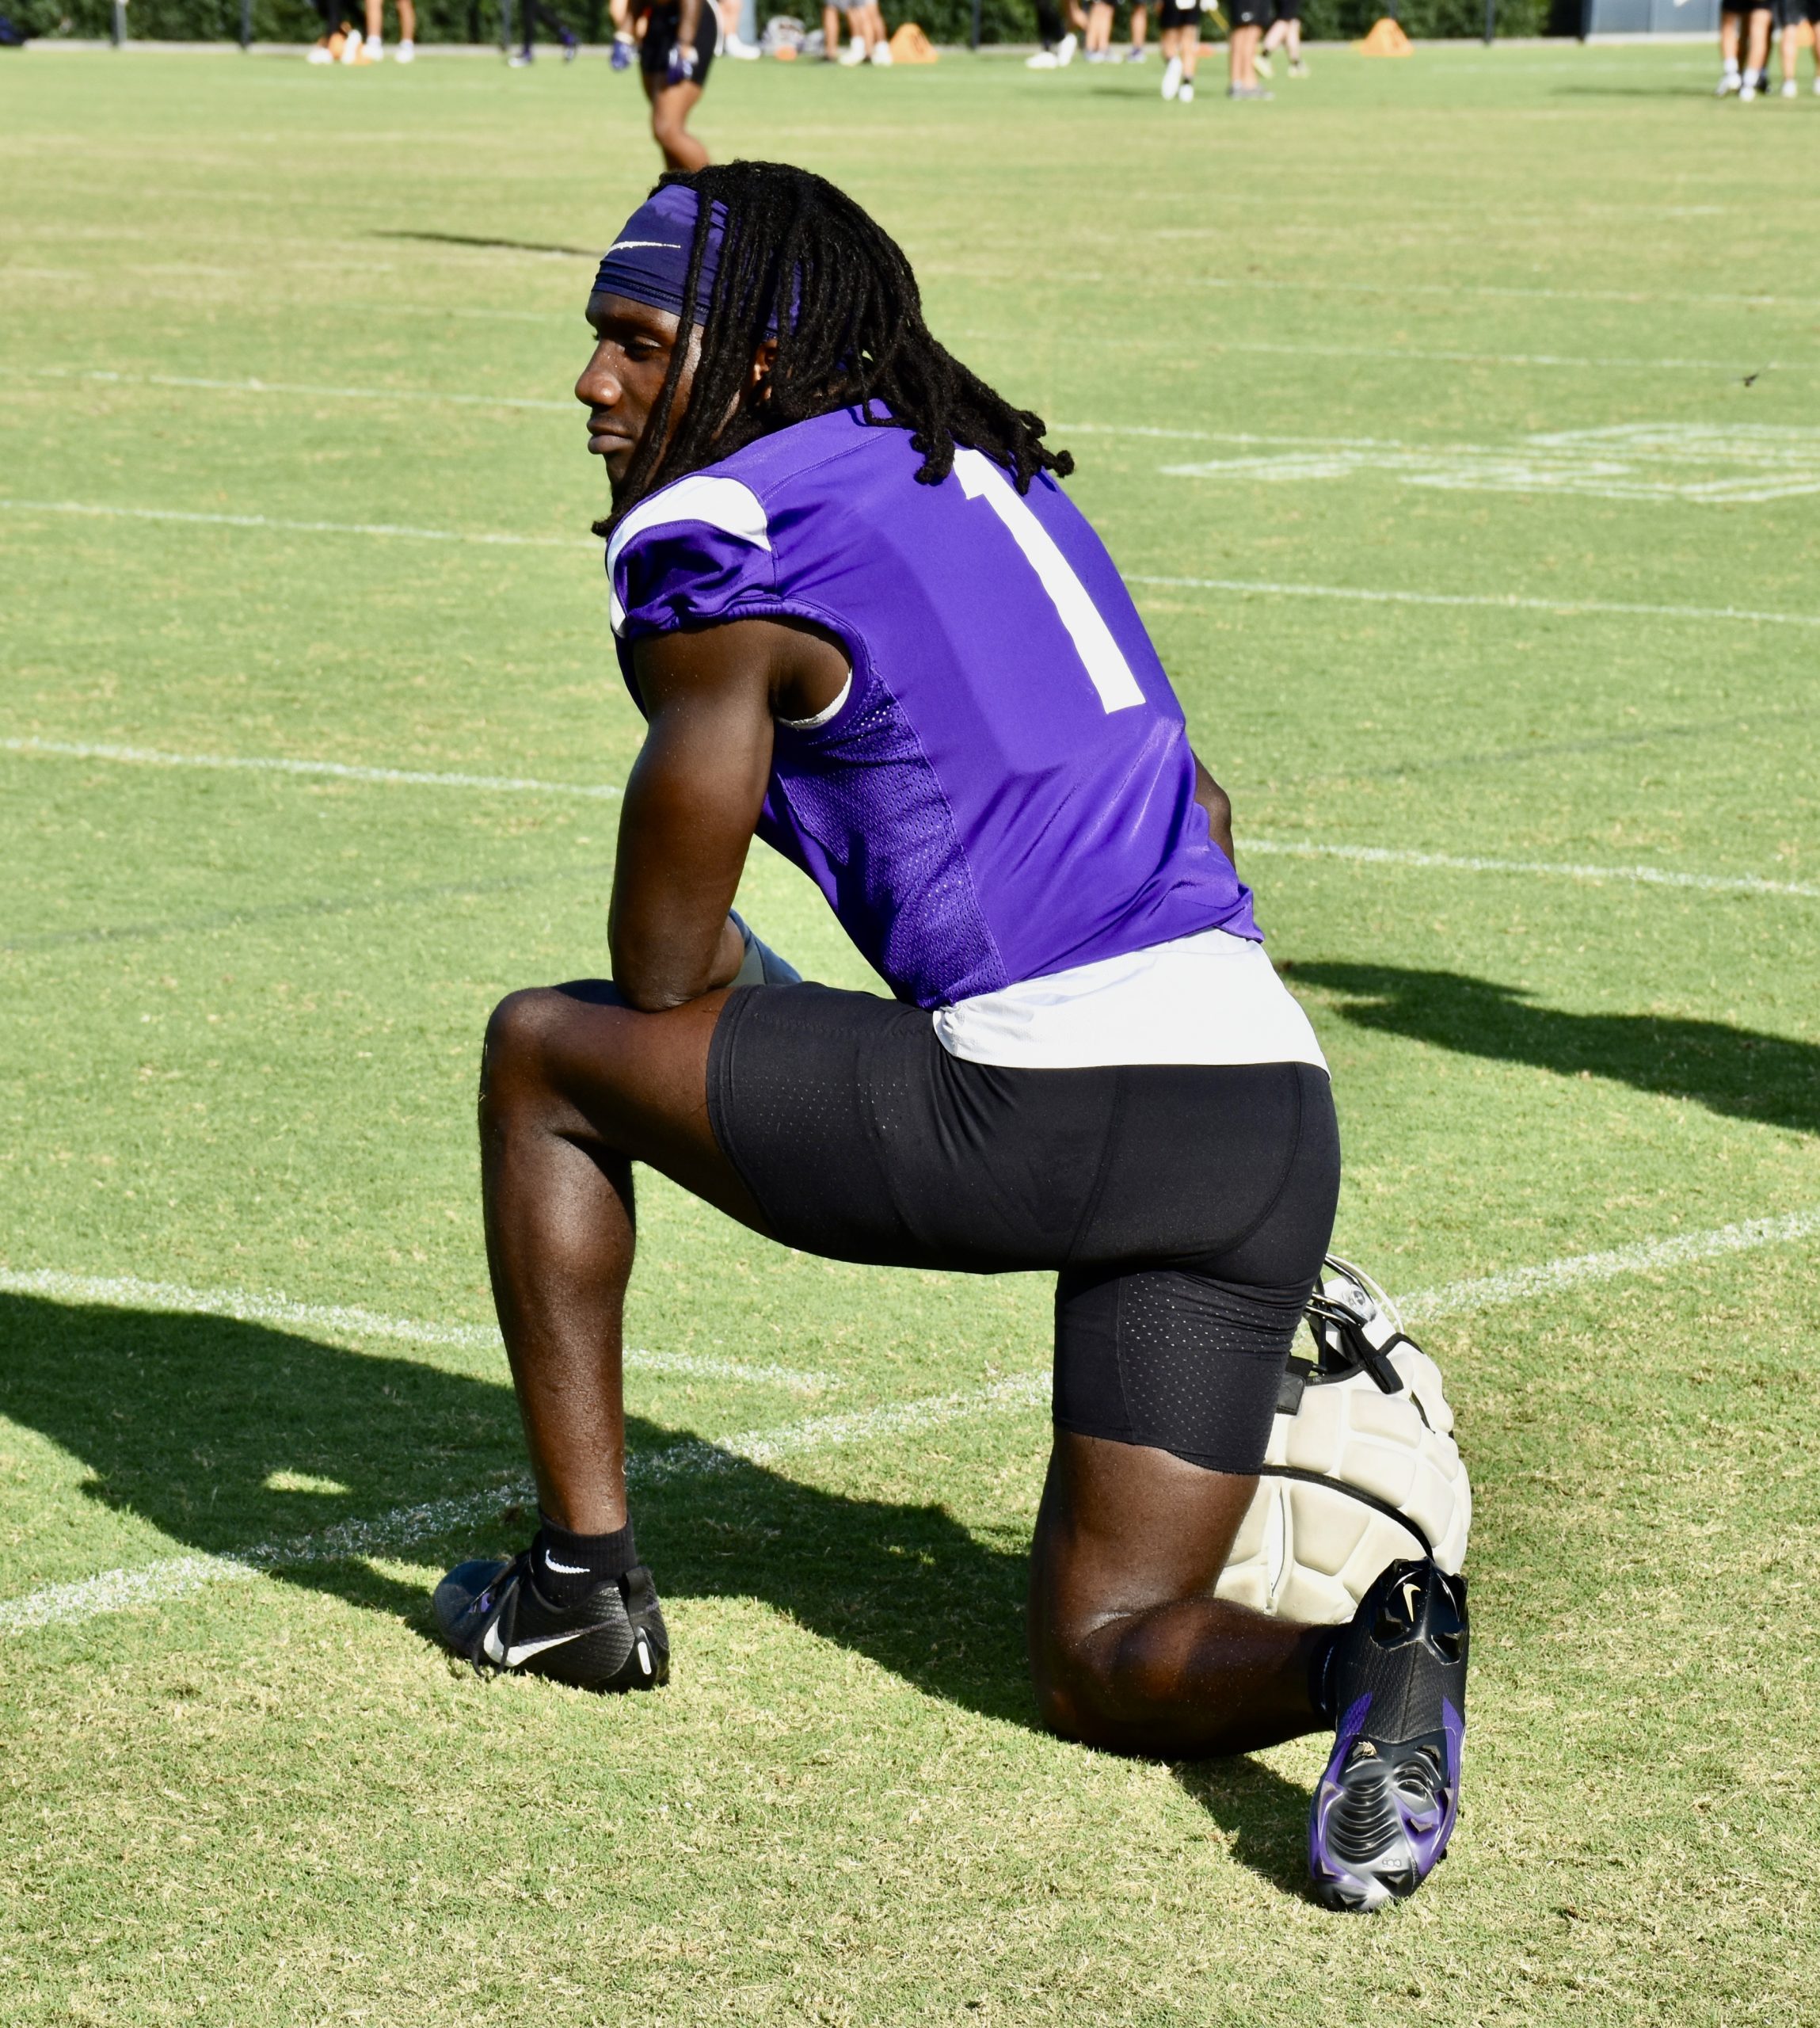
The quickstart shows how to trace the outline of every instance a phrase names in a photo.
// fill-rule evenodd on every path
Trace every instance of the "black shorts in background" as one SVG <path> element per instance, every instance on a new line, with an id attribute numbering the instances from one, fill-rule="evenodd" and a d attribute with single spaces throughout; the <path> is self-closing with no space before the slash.
<path id="1" fill-rule="evenodd" d="M 1271 18 L 1271 0 L 1227 0 L 1224 10 L 1230 27 L 1235 29 L 1241 26 L 1264 28 Z"/>
<path id="2" fill-rule="evenodd" d="M 664 79 L 672 51 L 676 45 L 680 12 L 677 5 L 660 5 L 652 8 L 641 48 L 641 70 L 645 76 Z M 695 42 L 698 60 L 693 82 L 705 88 L 718 39 L 717 15 L 712 0 L 702 0 Z"/>
<path id="3" fill-rule="evenodd" d="M 1338 1131 L 1326 1073 L 1305 1064 L 1025 1069 L 980 1065 L 948 1054 L 926 1011 L 864 994 L 804 985 L 744 989 L 727 999 L 710 1047 L 707 1099 L 713 1133 L 780 1241 L 807 1252 L 853 1261 L 976 1272 L 1056 1271 L 1054 1413 L 1058 1425 L 1090 1435 L 1160 1448 L 1208 1468 L 1249 1474 L 1262 1462 L 1286 1356 L 1330 1237 L 1340 1174 Z"/>
<path id="4" fill-rule="evenodd" d="M 1158 17 L 1159 32 L 1190 28 L 1199 29 L 1200 10 L 1198 0 L 1186 0 L 1186 4 L 1178 4 L 1178 0 L 1162 0 Z"/>

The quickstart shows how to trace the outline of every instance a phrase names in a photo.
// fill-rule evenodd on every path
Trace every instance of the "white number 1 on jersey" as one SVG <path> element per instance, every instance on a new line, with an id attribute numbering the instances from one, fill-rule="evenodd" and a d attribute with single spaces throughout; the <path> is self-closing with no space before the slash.
<path id="1" fill-rule="evenodd" d="M 1144 703 L 1144 697 L 1119 646 L 1082 582 L 1024 498 L 1019 495 L 1001 468 L 977 449 L 965 447 L 956 451 L 954 471 L 969 500 L 984 500 L 1007 529 L 1038 578 L 1067 631 L 1107 715 Z"/>

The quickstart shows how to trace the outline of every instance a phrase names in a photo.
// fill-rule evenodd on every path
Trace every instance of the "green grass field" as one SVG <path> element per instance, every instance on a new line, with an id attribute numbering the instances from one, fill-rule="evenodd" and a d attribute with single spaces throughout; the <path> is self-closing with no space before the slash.
<path id="1" fill-rule="evenodd" d="M 0 726 L 6 878 L 0 921 L 0 2022 L 143 2023 L 1784 2023 L 1814 2017 L 1820 1291 L 1820 804 L 1814 755 L 1820 625 L 1820 244 L 1805 223 L 1820 105 L 1715 105 L 1708 51 L 1549 46 L 1367 63 L 1333 49 L 1267 107 L 1161 105 L 1154 71 L 1034 76 L 1005 59 L 864 75 L 725 65 L 697 123 L 716 153 L 786 155 L 836 177 L 904 238 L 938 330 L 1077 452 L 1076 492 L 1127 571 L 1239 820 L 1242 870 L 1334 1064 L 1349 1157 L 1339 1241 L 1420 1305 L 1478 1489 L 1470 1786 L 1451 1861 L 1413 1902 L 1370 1921 L 1331 1918 L 1300 1898 L 1304 1818 L 1322 1744 L 1179 1768 L 1098 1757 L 1036 1731 L 1022 1660 L 1023 1561 L 1045 1447 L 1046 1287 L 829 1265 L 768 1246 L 653 1182 L 631 1317 L 637 1519 L 677 1641 L 668 1693 L 619 1703 L 464 1674 L 428 1637 L 428 1589 L 447 1561 L 524 1537 L 521 1448 L 483 1276 L 470 1111 L 482 1022 L 509 987 L 601 970 L 619 782 L 638 734 L 613 666 L 592 519 L 603 497 L 569 403 L 592 261 L 653 173 L 634 84 L 596 61 L 520 74 L 451 54 L 350 78 L 278 55 L 0 54 Z M 866 983 L 817 896 L 759 854 L 741 906 L 816 976 Z"/>

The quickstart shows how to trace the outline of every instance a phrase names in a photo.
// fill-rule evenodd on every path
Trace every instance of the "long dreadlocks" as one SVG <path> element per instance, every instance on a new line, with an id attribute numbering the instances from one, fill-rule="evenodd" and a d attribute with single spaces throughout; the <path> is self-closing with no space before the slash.
<path id="1" fill-rule="evenodd" d="M 697 215 L 683 290 L 680 328 L 704 327 L 688 405 L 672 440 L 664 444 L 690 347 L 680 342 L 611 516 L 595 527 L 604 536 L 641 497 L 771 432 L 844 406 L 860 406 L 872 424 L 907 429 L 923 460 L 916 478 L 933 486 L 950 473 L 958 446 L 973 446 L 1006 467 L 1022 493 L 1040 471 L 1066 477 L 1074 468 L 1070 454 L 1045 447 L 1043 419 L 1011 406 L 952 356 L 927 329 L 914 274 L 901 249 L 856 203 L 824 178 L 794 166 L 739 161 L 661 178 L 697 193 Z M 760 399 L 741 401 L 755 355 L 768 337 L 778 347 Z M 705 252 L 715 226 L 722 233 L 718 265 L 705 310 L 697 302 Z"/>

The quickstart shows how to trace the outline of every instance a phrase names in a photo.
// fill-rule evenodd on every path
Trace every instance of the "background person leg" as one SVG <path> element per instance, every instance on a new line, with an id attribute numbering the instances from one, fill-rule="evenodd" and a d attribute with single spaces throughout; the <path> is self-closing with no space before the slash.
<path id="1" fill-rule="evenodd" d="M 652 132 L 668 169 L 691 172 L 707 166 L 710 158 L 704 145 L 686 130 L 688 115 L 702 96 L 702 87 L 691 82 L 669 86 L 646 72 L 643 82 L 652 109 Z"/>

